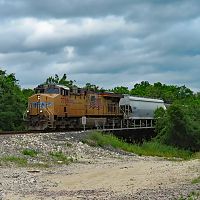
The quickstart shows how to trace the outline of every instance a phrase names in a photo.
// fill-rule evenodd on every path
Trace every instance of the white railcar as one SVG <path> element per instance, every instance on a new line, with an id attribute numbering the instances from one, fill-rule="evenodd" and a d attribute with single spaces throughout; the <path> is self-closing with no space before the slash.
<path id="1" fill-rule="evenodd" d="M 158 108 L 163 107 L 161 108 L 166 109 L 165 105 L 163 100 L 158 99 L 154 99 L 148 98 L 138 97 L 126 95 L 124 95 L 123 99 L 122 97 L 119 103 L 121 110 L 124 114 L 124 117 L 127 119 L 131 119 L 135 120 L 140 119 L 153 119 L 154 117 L 154 111 Z"/>

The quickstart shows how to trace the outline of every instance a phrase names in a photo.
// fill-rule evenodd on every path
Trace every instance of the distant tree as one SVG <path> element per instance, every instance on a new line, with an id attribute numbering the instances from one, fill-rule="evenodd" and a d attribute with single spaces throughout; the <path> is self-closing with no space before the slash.
<path id="1" fill-rule="evenodd" d="M 142 96 L 148 96 L 148 88 L 151 86 L 149 82 L 147 81 L 143 81 L 140 83 L 135 84 L 133 89 L 131 89 L 130 93 L 131 95 Z"/>
<path id="2" fill-rule="evenodd" d="M 129 91 L 128 87 L 121 86 L 117 86 L 119 87 L 116 87 L 110 90 L 111 91 L 118 94 L 129 94 Z"/>
<path id="3" fill-rule="evenodd" d="M 194 98 L 195 96 L 193 92 L 188 88 L 184 86 L 180 86 L 180 87 L 173 85 L 166 85 L 159 82 L 155 83 L 152 85 L 147 81 L 143 81 L 140 83 L 138 83 L 133 86 L 135 87 L 131 89 L 130 92 L 131 95 L 142 96 L 144 97 L 157 98 L 163 99 L 165 102 L 169 102 L 171 103 L 177 100 L 180 100 L 190 98 Z"/>
<path id="4" fill-rule="evenodd" d="M 63 85 L 68 87 L 72 87 L 74 83 L 74 81 L 70 80 L 68 80 L 66 74 L 63 75 L 62 78 L 58 78 L 60 77 L 56 74 L 55 73 L 55 77 L 53 77 L 51 76 L 46 79 L 45 84 L 58 84 Z"/>
<path id="5" fill-rule="evenodd" d="M 178 98 L 181 99 L 191 97 L 194 95 L 193 91 L 192 91 L 184 85 L 184 86 L 179 87 L 177 88 L 178 90 Z"/>
<path id="6" fill-rule="evenodd" d="M 106 90 L 103 88 L 99 88 L 99 86 L 89 83 L 86 83 L 86 84 L 83 88 L 90 91 L 99 92 L 103 92 Z"/>

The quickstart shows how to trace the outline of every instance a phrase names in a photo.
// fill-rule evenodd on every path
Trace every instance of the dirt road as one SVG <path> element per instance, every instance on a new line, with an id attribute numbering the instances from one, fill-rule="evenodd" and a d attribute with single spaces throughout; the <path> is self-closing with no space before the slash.
<path id="1" fill-rule="evenodd" d="M 8 173 L 8 169 L 1 169 L 8 174 L 12 173 L 11 177 L 18 183 L 16 179 L 20 180 L 21 173 L 25 175 L 19 183 L 21 184 L 21 188 L 17 191 L 16 185 L 13 187 L 14 191 L 8 191 L 4 195 L 4 199 L 56 199 L 60 200 L 69 199 L 174 199 L 192 192 L 200 191 L 200 185 L 196 184 L 195 185 L 191 184 L 191 181 L 200 175 L 200 161 L 196 160 L 190 161 L 167 161 L 162 159 L 156 158 L 133 157 L 121 156 L 121 158 L 102 158 L 97 162 L 88 161 L 85 163 L 81 163 L 71 164 L 70 166 L 38 171 L 31 171 L 31 169 L 16 169 L 12 172 Z M 29 189 L 23 187 L 25 179 L 31 181 L 29 184 Z M 13 174 L 17 174 L 17 178 Z"/>
<path id="2" fill-rule="evenodd" d="M 66 135 L 58 136 L 53 134 L 51 135 L 46 135 L 27 137 L 18 136 L 9 138 L 2 138 L 0 152 L 1 156 L 8 155 L 22 156 L 22 150 L 25 148 L 37 149 L 40 153 L 37 157 L 26 157 L 29 163 L 40 163 L 45 160 L 45 157 L 49 155 L 48 152 L 55 151 L 61 151 L 76 158 L 76 161 L 68 165 L 57 164 L 47 168 L 36 167 L 32 168 L 28 167 L 4 166 L 0 166 L 0 199 L 7 200 L 43 200 L 52 199 L 56 200 L 83 199 L 117 200 L 126 199 L 140 199 L 142 200 L 149 199 L 153 200 L 178 199 L 182 196 L 186 199 L 189 194 L 194 193 L 196 199 L 200 198 L 196 193 L 200 193 L 200 183 L 192 184 L 191 182 L 196 178 L 200 177 L 200 160 L 181 161 L 179 160 L 174 161 L 161 158 L 151 157 L 140 157 L 133 154 L 129 154 L 111 149 L 106 149 L 91 147 L 78 141 L 73 141 L 74 137 Z"/>

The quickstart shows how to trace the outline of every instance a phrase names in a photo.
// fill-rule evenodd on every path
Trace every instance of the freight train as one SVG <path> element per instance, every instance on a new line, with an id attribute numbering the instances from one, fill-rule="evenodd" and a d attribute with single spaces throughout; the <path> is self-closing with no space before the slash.
<path id="1" fill-rule="evenodd" d="M 162 100 L 137 97 L 126 95 L 117 94 L 110 92 L 95 92 L 75 87 L 71 88 L 61 85 L 49 84 L 47 85 L 40 85 L 35 88 L 35 94 L 28 98 L 28 108 L 26 112 L 26 118 L 28 129 L 32 130 L 59 129 L 78 129 L 83 127 L 90 128 L 98 127 L 107 128 L 132 127 L 138 125 L 143 126 L 152 123 L 154 112 L 159 107 L 165 108 L 164 102 Z"/>

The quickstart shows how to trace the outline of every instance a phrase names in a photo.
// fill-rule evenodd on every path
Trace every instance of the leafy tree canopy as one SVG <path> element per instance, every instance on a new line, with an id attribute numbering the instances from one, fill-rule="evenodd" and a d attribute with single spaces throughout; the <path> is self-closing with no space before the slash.
<path id="1" fill-rule="evenodd" d="M 129 87 L 119 86 L 117 87 L 116 87 L 110 90 L 111 91 L 118 94 L 129 94 L 130 92 L 128 88 Z"/>
<path id="2" fill-rule="evenodd" d="M 6 74 L 6 71 L 0 70 L 0 130 L 13 130 L 22 129 L 23 125 L 22 124 L 23 118 L 23 114 L 26 108 L 26 103 L 27 101 L 24 95 L 19 86 L 14 74 Z"/>
<path id="3" fill-rule="evenodd" d="M 74 83 L 74 81 L 70 80 L 67 79 L 67 75 L 65 74 L 60 78 L 56 73 L 54 77 L 51 76 L 46 79 L 45 84 L 58 84 L 63 85 L 69 87 L 75 86 L 73 85 Z"/>
<path id="4" fill-rule="evenodd" d="M 160 142 L 169 145 L 175 146 L 181 148 L 188 149 L 194 151 L 199 151 L 200 149 L 200 101 L 194 101 L 186 104 L 174 103 L 165 111 L 163 109 L 159 109 L 155 112 L 156 124 L 156 131 L 158 135 L 157 135 L 156 139 Z"/>
<path id="5" fill-rule="evenodd" d="M 84 89 L 96 92 L 103 92 L 106 90 L 103 88 L 98 88 L 100 87 L 94 84 L 88 83 L 86 83 L 86 85 L 82 88 L 86 88 Z"/>
<path id="6" fill-rule="evenodd" d="M 134 85 L 133 89 L 130 90 L 130 95 L 142 96 L 145 97 L 158 98 L 162 99 L 166 102 L 173 102 L 176 100 L 180 100 L 188 98 L 192 98 L 194 97 L 194 93 L 188 88 L 184 86 L 180 86 L 161 84 L 163 83 L 158 82 L 151 85 L 148 81 L 142 81 L 141 83 L 137 84 Z"/>

